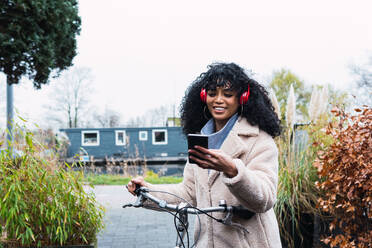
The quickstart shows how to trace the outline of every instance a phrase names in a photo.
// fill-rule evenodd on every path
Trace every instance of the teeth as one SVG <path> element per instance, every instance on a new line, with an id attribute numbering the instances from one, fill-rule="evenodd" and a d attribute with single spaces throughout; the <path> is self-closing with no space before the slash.
<path id="1" fill-rule="evenodd" d="M 224 110 L 224 108 L 220 107 L 215 107 L 216 110 Z"/>

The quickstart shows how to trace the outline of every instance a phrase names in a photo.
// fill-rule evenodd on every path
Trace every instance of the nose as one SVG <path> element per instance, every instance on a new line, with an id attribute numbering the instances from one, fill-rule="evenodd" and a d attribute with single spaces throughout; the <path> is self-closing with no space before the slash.
<path id="1" fill-rule="evenodd" d="M 222 102 L 223 100 L 223 95 L 220 93 L 219 92 L 216 96 L 216 102 Z"/>

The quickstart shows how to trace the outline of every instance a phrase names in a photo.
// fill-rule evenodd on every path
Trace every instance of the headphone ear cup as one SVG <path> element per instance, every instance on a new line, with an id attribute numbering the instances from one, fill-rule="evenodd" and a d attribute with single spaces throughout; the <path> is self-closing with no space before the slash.
<path id="1" fill-rule="evenodd" d="M 240 98 L 240 102 L 239 100 L 240 105 L 242 105 L 246 103 L 245 99 L 246 97 L 246 93 L 248 92 L 243 92 L 243 93 Z"/>
<path id="2" fill-rule="evenodd" d="M 205 89 L 203 88 L 202 88 L 200 93 L 200 97 L 202 102 L 206 103 L 207 94 Z"/>
<path id="3" fill-rule="evenodd" d="M 243 105 L 247 103 L 248 101 L 248 100 L 250 93 L 250 89 L 248 85 L 248 90 L 244 92 L 243 93 L 240 98 L 240 104 Z"/>

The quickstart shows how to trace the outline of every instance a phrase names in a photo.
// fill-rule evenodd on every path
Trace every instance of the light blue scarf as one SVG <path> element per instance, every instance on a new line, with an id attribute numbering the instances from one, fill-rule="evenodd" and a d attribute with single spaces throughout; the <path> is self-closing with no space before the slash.
<path id="1" fill-rule="evenodd" d="M 211 149 L 219 149 L 228 135 L 235 123 L 238 118 L 238 114 L 236 112 L 234 115 L 230 117 L 230 118 L 223 128 L 217 132 L 215 132 L 214 123 L 214 121 L 212 117 L 204 126 L 201 130 L 201 134 L 207 135 L 209 137 L 208 140 L 208 148 Z"/>

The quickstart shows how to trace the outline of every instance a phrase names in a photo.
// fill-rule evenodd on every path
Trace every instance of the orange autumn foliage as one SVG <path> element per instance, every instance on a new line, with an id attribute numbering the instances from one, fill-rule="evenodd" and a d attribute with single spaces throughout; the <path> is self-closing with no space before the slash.
<path id="1" fill-rule="evenodd" d="M 329 226 L 332 235 L 321 240 L 332 247 L 357 247 L 364 248 L 371 247 L 372 241 L 372 108 L 365 106 L 361 109 L 356 109 L 357 114 L 352 116 L 340 110 L 336 109 L 332 110 L 338 120 L 337 123 L 330 123 L 327 128 L 326 133 L 334 138 L 334 143 L 326 149 L 318 153 L 318 157 L 314 164 L 317 169 L 320 180 L 315 185 L 323 192 L 323 196 L 318 200 L 318 206 L 323 211 L 335 217 Z"/>

